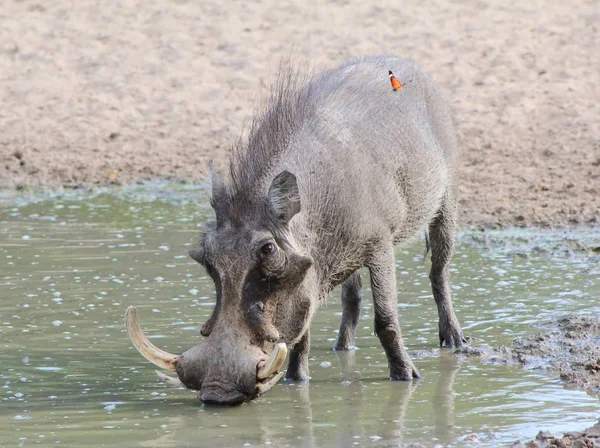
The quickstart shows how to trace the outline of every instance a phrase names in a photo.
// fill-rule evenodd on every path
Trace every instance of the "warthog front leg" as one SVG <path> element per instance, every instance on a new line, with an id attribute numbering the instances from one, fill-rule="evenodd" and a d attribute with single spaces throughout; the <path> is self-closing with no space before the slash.
<path id="1" fill-rule="evenodd" d="M 356 328 L 360 314 L 361 292 L 362 281 L 357 270 L 346 280 L 342 284 L 342 317 L 337 342 L 334 348 L 337 351 L 354 349 Z"/>
<path id="2" fill-rule="evenodd" d="M 440 346 L 448 348 L 454 347 L 458 348 L 463 346 L 467 342 L 463 335 L 457 318 L 454 312 L 452 302 L 449 269 L 449 264 L 453 253 L 455 236 L 456 208 L 453 201 L 447 199 L 445 204 L 429 227 L 432 256 L 432 264 L 430 275 L 432 290 L 438 309 L 439 319 L 439 334 Z"/>
<path id="3" fill-rule="evenodd" d="M 404 347 L 398 319 L 394 248 L 391 241 L 372 255 L 372 259 L 368 265 L 370 271 L 375 317 L 375 331 L 387 355 L 390 372 L 390 380 L 404 380 L 409 381 L 420 376 Z"/>
<path id="4" fill-rule="evenodd" d="M 309 376 L 308 359 L 310 344 L 310 330 L 307 330 L 300 340 L 291 350 L 290 354 L 288 367 L 285 378 L 291 381 L 307 381 L 311 378 Z"/>

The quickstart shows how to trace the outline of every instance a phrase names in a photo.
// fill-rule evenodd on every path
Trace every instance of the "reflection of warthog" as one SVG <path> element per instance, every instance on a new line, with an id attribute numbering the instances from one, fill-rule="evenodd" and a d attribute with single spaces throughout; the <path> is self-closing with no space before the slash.
<path id="1" fill-rule="evenodd" d="M 439 376 L 426 385 L 419 381 L 408 383 L 375 383 L 370 375 L 357 370 L 355 359 L 356 350 L 336 353 L 340 369 L 339 375 L 332 373 L 331 379 L 310 390 L 308 382 L 283 387 L 279 397 L 268 397 L 269 406 L 253 405 L 245 409 L 237 408 L 213 409 L 209 412 L 194 412 L 186 406 L 177 406 L 161 411 L 167 418 L 169 433 L 140 444 L 144 446 L 188 446 L 198 442 L 198 427 L 202 428 L 202 438 L 210 441 L 211 447 L 223 447 L 240 446 L 247 442 L 252 445 L 293 446 L 311 448 L 324 446 L 345 448 L 358 444 L 365 446 L 367 442 L 376 446 L 402 446 L 416 441 L 433 440 L 444 446 L 456 443 L 454 392 L 455 378 L 461 364 L 449 350 L 439 355 Z M 158 406 L 149 402 L 137 402 L 134 407 L 138 410 Z M 423 406 L 422 402 L 426 396 L 431 404 Z M 373 443 L 378 438 L 382 440 L 378 443 Z"/>
<path id="2" fill-rule="evenodd" d="M 217 218 L 204 237 L 200 249 L 191 252 L 191 257 L 203 265 L 215 283 L 217 294 L 215 310 L 200 332 L 209 339 L 176 357 L 153 347 L 140 331 L 133 313 L 129 312 L 129 329 L 140 352 L 159 365 L 176 371 L 183 385 L 200 391 L 199 396 L 205 403 L 238 404 L 271 387 L 282 375 L 277 373 L 290 346 L 292 350 L 286 377 L 296 381 L 308 379 L 309 324 L 318 305 L 335 286 L 344 282 L 343 316 L 337 349 L 347 349 L 352 343 L 359 313 L 360 283 L 356 271 L 365 265 L 370 271 L 375 313 L 375 330 L 386 353 L 392 380 L 410 380 L 419 376 L 404 347 L 397 316 L 394 246 L 425 230 L 430 234 L 432 256 L 431 283 L 439 314 L 439 335 L 441 346 L 462 346 L 463 337 L 452 307 L 449 281 L 448 264 L 453 251 L 456 214 L 455 179 L 456 140 L 449 112 L 432 80 L 413 64 L 399 59 L 373 57 L 345 64 L 298 87 L 299 77 L 290 71 L 279 77 L 266 112 L 254 121 L 246 146 L 235 148 L 230 167 L 231 183 L 226 185 L 212 172 L 212 204 Z M 388 82 L 388 70 L 393 70 L 398 79 L 411 82 L 394 92 Z"/>

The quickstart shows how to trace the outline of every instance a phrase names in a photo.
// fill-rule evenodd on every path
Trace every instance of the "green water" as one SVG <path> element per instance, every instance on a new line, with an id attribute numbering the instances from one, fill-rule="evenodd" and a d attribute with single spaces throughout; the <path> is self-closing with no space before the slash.
<path id="1" fill-rule="evenodd" d="M 311 380 L 309 385 L 280 384 L 259 400 L 236 408 L 203 407 L 193 393 L 158 382 L 153 367 L 132 348 L 122 323 L 127 305 L 139 306 L 143 327 L 157 345 L 178 353 L 199 341 L 198 327 L 208 316 L 214 303 L 213 287 L 200 267 L 186 257 L 187 250 L 196 243 L 202 223 L 210 214 L 204 190 L 198 187 L 155 184 L 147 186 L 48 195 L 0 197 L 0 446 L 209 446 L 395 446 L 402 443 L 496 446 L 531 437 L 543 428 L 553 432 L 582 429 L 596 422 L 600 414 L 599 397 L 564 388 L 554 375 L 503 365 L 485 365 L 473 360 L 459 362 L 449 351 L 437 349 L 437 314 L 427 277 L 428 263 L 422 263 L 423 242 L 419 241 L 398 250 L 399 307 L 406 345 L 424 379 L 412 384 L 387 381 L 387 362 L 377 339 L 373 334 L 371 297 L 365 272 L 365 299 L 358 329 L 357 352 L 339 353 L 332 352 L 341 313 L 338 289 L 319 311 L 312 325 Z M 592 312 L 600 297 L 600 257 L 571 242 L 599 239 L 592 231 L 567 234 L 528 231 L 519 233 L 465 234 L 460 238 L 452 270 L 456 313 L 474 344 L 507 345 L 515 337 L 535 332 L 538 326 L 569 311 Z"/>

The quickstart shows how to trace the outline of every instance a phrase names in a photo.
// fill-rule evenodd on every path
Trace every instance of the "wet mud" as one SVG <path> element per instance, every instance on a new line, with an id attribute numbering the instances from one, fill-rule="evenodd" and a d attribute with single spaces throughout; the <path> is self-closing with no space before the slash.
<path id="1" fill-rule="evenodd" d="M 455 355 L 460 358 L 479 357 L 484 363 L 517 363 L 526 369 L 547 371 L 564 382 L 566 387 L 583 389 L 592 394 L 600 396 L 600 320 L 599 311 L 589 316 L 576 314 L 570 315 L 545 325 L 546 330 L 530 336 L 515 338 L 510 347 L 474 346 L 456 352 Z M 597 424 L 583 431 L 566 432 L 561 436 L 552 434 L 547 431 L 540 431 L 534 439 L 526 442 L 516 441 L 511 447 L 516 448 L 521 447 L 534 448 L 561 447 L 600 448 L 600 419 Z"/>
<path id="2" fill-rule="evenodd" d="M 597 312 L 593 315 L 587 316 L 576 314 L 570 315 L 545 325 L 546 330 L 530 336 L 516 338 L 509 347 L 505 346 L 495 347 L 483 345 L 479 346 L 475 345 L 455 353 L 457 357 L 480 357 L 484 362 L 493 363 L 518 363 L 524 368 L 532 370 L 541 370 L 552 372 L 565 382 L 566 386 L 585 389 L 594 394 L 600 394 L 600 319 Z"/>
<path id="3" fill-rule="evenodd" d="M 537 434 L 536 438 L 525 443 L 518 441 L 511 445 L 511 448 L 552 448 L 550 447 L 563 448 L 569 447 L 576 448 L 596 448 L 600 447 L 600 419 L 597 424 L 583 431 L 565 432 L 562 437 L 557 437 L 546 431 L 541 431 Z"/>

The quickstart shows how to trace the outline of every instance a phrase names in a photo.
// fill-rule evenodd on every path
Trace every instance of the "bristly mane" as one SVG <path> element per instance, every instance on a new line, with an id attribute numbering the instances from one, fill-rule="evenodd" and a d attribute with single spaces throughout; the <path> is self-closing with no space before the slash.
<path id="1" fill-rule="evenodd" d="M 246 144 L 239 142 L 233 149 L 230 159 L 230 174 L 232 185 L 232 196 L 245 195 L 263 183 L 285 150 L 294 132 L 300 129 L 313 114 L 315 107 L 315 83 L 307 83 L 308 75 L 303 71 L 296 69 L 292 64 L 282 63 L 277 78 L 273 84 L 265 107 L 255 115 L 251 123 Z"/>

